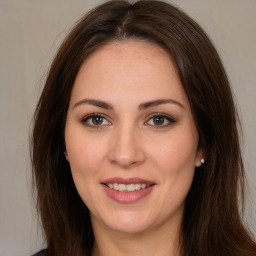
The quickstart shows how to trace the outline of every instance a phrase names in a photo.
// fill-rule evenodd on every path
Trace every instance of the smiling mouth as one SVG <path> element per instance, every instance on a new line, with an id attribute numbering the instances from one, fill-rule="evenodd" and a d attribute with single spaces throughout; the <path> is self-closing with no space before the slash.
<path id="1" fill-rule="evenodd" d="M 135 183 L 137 184 L 128 184 L 112 183 L 105 183 L 107 184 L 103 184 L 110 188 L 116 191 L 123 192 L 132 192 L 140 190 L 149 188 L 150 187 L 154 185 L 141 184 Z"/>

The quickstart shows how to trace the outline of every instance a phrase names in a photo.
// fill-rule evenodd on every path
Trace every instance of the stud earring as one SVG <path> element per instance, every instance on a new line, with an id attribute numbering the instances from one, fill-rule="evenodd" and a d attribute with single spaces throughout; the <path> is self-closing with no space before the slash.
<path id="1" fill-rule="evenodd" d="M 203 164 L 205 163 L 205 160 L 203 158 L 199 161 Z"/>

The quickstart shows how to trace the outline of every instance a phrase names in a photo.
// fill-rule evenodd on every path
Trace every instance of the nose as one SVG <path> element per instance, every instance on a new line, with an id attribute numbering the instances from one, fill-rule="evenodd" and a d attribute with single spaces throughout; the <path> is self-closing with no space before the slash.
<path id="1" fill-rule="evenodd" d="M 142 141 L 141 136 L 137 130 L 133 127 L 123 126 L 116 130 L 113 135 L 111 142 L 109 157 L 110 162 L 123 168 L 126 169 L 141 165 L 146 159 L 146 155 L 143 149 L 143 145 Z"/>

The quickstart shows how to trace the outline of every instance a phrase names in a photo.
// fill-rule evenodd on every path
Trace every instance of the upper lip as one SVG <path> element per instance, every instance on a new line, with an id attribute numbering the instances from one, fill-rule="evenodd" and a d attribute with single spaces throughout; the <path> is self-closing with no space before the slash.
<path id="1" fill-rule="evenodd" d="M 101 183 L 104 184 L 114 183 L 123 184 L 139 184 L 154 185 L 155 183 L 156 182 L 151 181 L 136 177 L 127 178 L 117 177 L 112 177 L 114 178 L 110 178 L 102 181 Z"/>

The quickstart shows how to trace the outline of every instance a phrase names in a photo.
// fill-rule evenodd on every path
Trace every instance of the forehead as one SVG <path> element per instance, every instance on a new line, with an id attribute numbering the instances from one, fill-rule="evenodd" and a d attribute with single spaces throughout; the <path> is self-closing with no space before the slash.
<path id="1" fill-rule="evenodd" d="M 151 101 L 150 97 L 172 97 L 185 99 L 186 97 L 175 67 L 169 54 L 164 49 L 157 45 L 141 41 L 134 41 L 117 41 L 109 43 L 101 47 L 91 54 L 84 62 L 79 71 L 74 84 L 72 95 L 76 97 L 88 94 L 92 97 L 96 97 L 100 95 L 104 98 L 114 93 L 133 97 L 135 94 L 139 94 L 142 92 L 146 99 Z"/>

